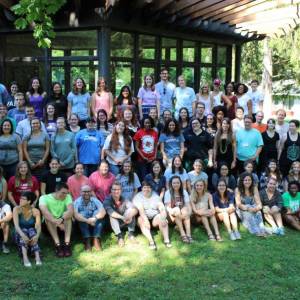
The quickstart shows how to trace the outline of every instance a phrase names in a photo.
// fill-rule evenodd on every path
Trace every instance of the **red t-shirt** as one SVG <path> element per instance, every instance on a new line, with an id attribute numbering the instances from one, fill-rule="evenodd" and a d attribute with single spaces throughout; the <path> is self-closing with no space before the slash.
<path id="1" fill-rule="evenodd" d="M 27 181 L 21 179 L 20 182 L 19 186 L 16 187 L 15 184 L 15 176 L 13 176 L 9 179 L 8 184 L 8 191 L 11 192 L 12 192 L 12 197 L 13 195 L 15 201 L 19 206 L 20 201 L 21 193 L 26 192 L 34 192 L 38 190 L 39 190 L 39 183 L 35 176 L 32 176 L 32 183 L 30 186 Z"/>
<path id="2" fill-rule="evenodd" d="M 155 130 L 151 129 L 152 130 L 139 129 L 136 133 L 133 138 L 134 141 L 139 141 L 139 149 L 143 154 L 144 157 L 150 160 L 150 161 L 155 159 L 156 153 L 156 148 L 158 141 L 158 134 Z M 138 156 L 138 160 L 143 160 L 139 154 Z"/>
<path id="3" fill-rule="evenodd" d="M 267 129 L 267 124 L 260 124 L 260 125 L 256 123 L 254 123 L 251 125 L 253 126 L 251 127 L 256 129 L 261 133 L 265 132 Z"/>

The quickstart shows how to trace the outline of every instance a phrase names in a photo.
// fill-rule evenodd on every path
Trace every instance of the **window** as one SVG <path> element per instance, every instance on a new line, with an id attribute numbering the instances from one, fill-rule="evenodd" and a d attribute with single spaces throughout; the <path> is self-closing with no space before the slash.
<path id="1" fill-rule="evenodd" d="M 139 35 L 139 57 L 143 59 L 149 59 L 154 60 L 155 58 L 155 49 L 156 51 L 155 44 L 155 38 L 154 36 L 146 35 Z"/>
<path id="2" fill-rule="evenodd" d="M 217 69 L 217 78 L 218 78 L 224 83 L 226 80 L 226 69 L 225 67 L 221 67 Z"/>
<path id="3" fill-rule="evenodd" d="M 195 60 L 195 42 L 191 41 L 183 41 L 183 50 L 182 48 L 183 54 L 183 61 L 188 62 L 194 62 Z"/>
<path id="4" fill-rule="evenodd" d="M 97 32 L 94 30 L 90 30 L 88 31 L 77 31 L 57 32 L 55 38 L 52 42 L 52 49 L 51 53 L 53 57 L 62 56 L 97 56 Z M 59 50 L 59 52 L 56 51 Z"/>
<path id="5" fill-rule="evenodd" d="M 162 48 L 161 51 L 161 59 L 163 60 L 172 61 L 176 61 L 177 59 L 177 43 L 176 39 L 164 38 L 162 38 L 161 41 Z"/>
<path id="6" fill-rule="evenodd" d="M 204 63 L 212 63 L 212 58 L 213 46 L 208 44 L 202 44 L 201 51 L 201 62 Z"/>
<path id="7" fill-rule="evenodd" d="M 122 87 L 125 85 L 129 85 L 131 88 L 132 84 L 132 64 L 129 62 L 121 62 L 113 61 L 111 64 L 112 87 L 112 93 L 118 96 Z"/>
<path id="8" fill-rule="evenodd" d="M 217 52 L 217 63 L 220 64 L 226 64 L 227 58 L 226 60 L 227 56 L 227 49 L 228 48 L 224 47 L 219 46 Z"/>
<path id="9" fill-rule="evenodd" d="M 111 56 L 113 57 L 132 58 L 134 54 L 134 38 L 132 34 L 121 32 L 112 31 L 111 34 Z"/>
<path id="10" fill-rule="evenodd" d="M 200 85 L 203 85 L 205 83 L 209 84 L 210 86 L 212 82 L 212 68 L 210 67 L 202 67 L 200 70 Z"/>
<path id="11" fill-rule="evenodd" d="M 192 87 L 193 89 L 194 85 L 194 68 L 190 67 L 185 67 L 183 68 L 182 69 L 182 75 L 184 76 L 186 84 L 186 86 Z"/>

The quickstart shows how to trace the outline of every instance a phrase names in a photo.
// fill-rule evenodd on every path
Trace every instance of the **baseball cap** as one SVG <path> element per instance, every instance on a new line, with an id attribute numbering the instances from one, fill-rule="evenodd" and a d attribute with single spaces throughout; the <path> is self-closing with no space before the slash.
<path id="1" fill-rule="evenodd" d="M 220 86 L 221 84 L 221 80 L 219 79 L 215 79 L 213 82 L 214 85 L 216 85 Z"/>

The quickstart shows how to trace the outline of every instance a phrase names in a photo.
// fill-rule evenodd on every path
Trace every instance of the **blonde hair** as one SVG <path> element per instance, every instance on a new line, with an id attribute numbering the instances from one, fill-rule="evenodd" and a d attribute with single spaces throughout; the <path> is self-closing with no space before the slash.
<path id="1" fill-rule="evenodd" d="M 207 185 L 205 180 L 201 179 L 197 180 L 193 185 L 193 187 L 191 193 L 190 199 L 193 203 L 197 203 L 202 200 L 201 199 L 207 192 Z M 197 191 L 196 190 L 196 184 L 200 182 L 203 183 L 203 187 L 204 186 L 202 195 L 199 195 Z"/>

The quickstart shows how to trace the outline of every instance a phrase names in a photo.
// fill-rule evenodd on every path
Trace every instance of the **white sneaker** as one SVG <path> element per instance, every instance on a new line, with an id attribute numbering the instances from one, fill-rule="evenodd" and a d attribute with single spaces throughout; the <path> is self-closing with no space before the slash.
<path id="1" fill-rule="evenodd" d="M 24 261 L 24 266 L 27 267 L 32 267 L 31 262 L 27 262 L 25 263 Z"/>
<path id="2" fill-rule="evenodd" d="M 42 265 L 42 261 L 36 261 L 36 266 L 41 266 Z"/>
<path id="3" fill-rule="evenodd" d="M 231 240 L 236 240 L 236 237 L 233 231 L 232 230 L 229 234 Z"/>
<path id="4" fill-rule="evenodd" d="M 238 240 L 241 240 L 241 236 L 238 230 L 236 231 L 234 231 L 235 238 Z"/>

